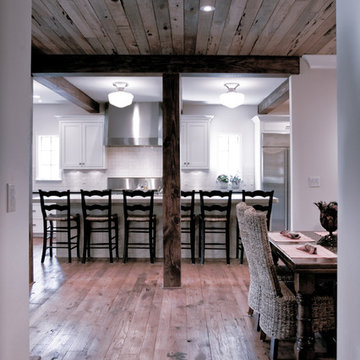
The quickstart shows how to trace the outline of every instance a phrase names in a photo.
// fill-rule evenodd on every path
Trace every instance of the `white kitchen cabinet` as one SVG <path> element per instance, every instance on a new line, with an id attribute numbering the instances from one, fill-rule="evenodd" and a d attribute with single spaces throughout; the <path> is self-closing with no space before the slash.
<path id="1" fill-rule="evenodd" d="M 72 121 L 60 121 L 61 160 L 61 165 L 62 169 L 101 169 L 105 168 L 105 148 L 103 144 L 103 139 L 104 125 L 103 121 Z"/>
<path id="2" fill-rule="evenodd" d="M 181 169 L 209 169 L 209 123 L 212 117 L 210 116 L 182 116 L 181 121 L 181 133 L 180 137 L 181 141 L 180 147 L 181 159 Z"/>
<path id="3" fill-rule="evenodd" d="M 32 208 L 32 217 L 33 235 L 36 236 L 42 236 L 43 234 L 43 219 L 41 211 L 41 207 L 40 203 L 33 203 Z"/>

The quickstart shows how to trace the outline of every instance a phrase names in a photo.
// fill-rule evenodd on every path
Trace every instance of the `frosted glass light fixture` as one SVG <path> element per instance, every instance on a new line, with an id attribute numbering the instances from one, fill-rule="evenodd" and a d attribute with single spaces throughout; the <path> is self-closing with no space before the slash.
<path id="1" fill-rule="evenodd" d="M 128 92 L 123 91 L 129 85 L 125 82 L 116 82 L 112 85 L 116 87 L 117 91 L 112 92 L 108 94 L 108 99 L 110 104 L 117 107 L 122 108 L 127 107 L 125 106 L 131 105 L 134 97 L 134 95 Z"/>
<path id="2" fill-rule="evenodd" d="M 235 108 L 243 104 L 245 98 L 244 94 L 236 92 L 236 90 L 239 85 L 239 83 L 225 83 L 224 86 L 229 90 L 226 92 L 221 94 L 219 98 L 220 99 L 220 103 L 225 106 L 231 108 Z"/>

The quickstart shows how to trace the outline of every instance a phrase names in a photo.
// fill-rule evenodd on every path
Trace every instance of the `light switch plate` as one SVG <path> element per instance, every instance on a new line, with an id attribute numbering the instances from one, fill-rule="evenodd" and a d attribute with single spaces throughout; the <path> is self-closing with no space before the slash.
<path id="1" fill-rule="evenodd" d="M 320 176 L 310 176 L 312 177 L 308 177 L 308 186 L 312 188 L 315 187 L 320 187 Z"/>
<path id="2" fill-rule="evenodd" d="M 7 212 L 14 212 L 16 209 L 16 204 L 15 189 L 15 185 L 11 184 L 7 184 Z"/>

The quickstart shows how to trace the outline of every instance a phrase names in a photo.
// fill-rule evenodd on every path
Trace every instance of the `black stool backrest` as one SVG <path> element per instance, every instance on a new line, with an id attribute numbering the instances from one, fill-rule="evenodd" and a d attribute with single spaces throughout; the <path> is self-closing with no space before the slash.
<path id="1" fill-rule="evenodd" d="M 62 191 L 44 191 L 39 189 L 40 201 L 43 218 L 45 220 L 50 214 L 54 215 L 56 214 L 52 212 L 61 212 L 61 216 L 66 217 L 69 222 L 70 220 L 70 190 Z M 62 198 L 66 201 L 64 205 L 57 203 L 52 203 L 46 202 L 52 199 L 50 198 L 54 198 L 54 201 Z"/>
<path id="2" fill-rule="evenodd" d="M 216 212 L 221 213 L 226 215 L 228 222 L 230 219 L 231 207 L 231 203 L 232 191 L 227 191 L 225 192 L 216 190 L 212 191 L 204 191 L 200 190 L 200 201 L 201 215 L 203 219 L 207 213 L 212 212 Z M 214 197 L 227 198 L 227 201 L 225 205 L 223 205 L 220 203 L 214 203 Z"/>
<path id="3" fill-rule="evenodd" d="M 270 222 L 271 216 L 274 191 L 261 191 L 263 190 L 248 191 L 242 190 L 242 201 L 244 202 L 246 201 L 246 197 L 250 197 L 252 198 L 257 197 L 268 198 L 268 202 L 265 206 L 265 204 L 259 205 L 261 204 L 252 204 L 251 206 L 256 210 L 262 211 L 266 212 L 267 225 L 267 229 L 270 230 Z"/>
<path id="4" fill-rule="evenodd" d="M 123 196 L 124 214 L 125 220 L 130 216 L 140 212 L 143 214 L 145 214 L 151 219 L 153 215 L 154 195 L 155 190 L 150 190 L 146 191 L 140 190 L 123 190 Z M 138 203 L 132 202 L 130 203 L 128 202 L 129 198 L 134 198 L 137 197 L 143 198 Z"/>
<path id="5" fill-rule="evenodd" d="M 195 190 L 191 190 L 193 191 L 181 191 L 181 197 L 184 198 L 189 198 L 190 196 L 190 203 L 186 202 L 181 202 L 181 209 L 182 215 L 190 216 L 192 218 L 194 217 L 195 207 Z"/>
<path id="6" fill-rule="evenodd" d="M 88 191 L 84 190 L 80 190 L 81 196 L 82 209 L 84 220 L 87 216 L 94 215 L 102 215 L 108 217 L 109 221 L 111 221 L 112 207 L 112 192 L 109 188 L 108 190 L 94 190 Z M 99 197 L 108 200 L 105 202 L 102 200 L 101 202 L 97 202 L 95 197 Z"/>

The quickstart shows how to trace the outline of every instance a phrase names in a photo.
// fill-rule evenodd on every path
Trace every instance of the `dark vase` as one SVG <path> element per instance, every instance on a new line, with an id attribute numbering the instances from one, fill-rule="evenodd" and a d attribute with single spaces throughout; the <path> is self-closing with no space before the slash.
<path id="1" fill-rule="evenodd" d="M 337 245 L 337 235 L 333 234 L 337 229 L 337 202 L 331 202 L 328 204 L 324 202 L 319 202 L 314 204 L 319 208 L 320 212 L 320 222 L 323 228 L 329 232 L 329 234 L 322 237 L 318 242 L 318 244 L 327 246 L 336 247 Z"/>

